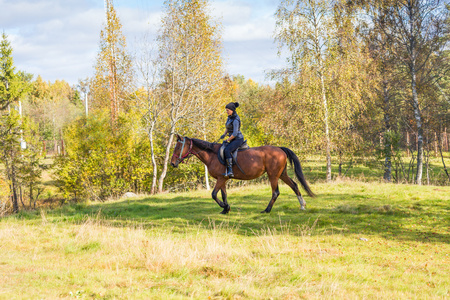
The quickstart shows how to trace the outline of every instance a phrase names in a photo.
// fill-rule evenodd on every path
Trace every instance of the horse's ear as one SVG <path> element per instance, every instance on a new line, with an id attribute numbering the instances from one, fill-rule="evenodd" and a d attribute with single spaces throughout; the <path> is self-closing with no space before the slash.
<path id="1" fill-rule="evenodd" d="M 177 138 L 177 141 L 181 141 L 182 139 L 182 137 L 178 134 L 176 134 Z"/>

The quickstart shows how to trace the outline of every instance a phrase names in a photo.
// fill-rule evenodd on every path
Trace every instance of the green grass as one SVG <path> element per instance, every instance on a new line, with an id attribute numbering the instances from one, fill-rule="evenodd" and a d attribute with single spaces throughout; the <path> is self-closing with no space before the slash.
<path id="1" fill-rule="evenodd" d="M 259 213 L 267 206 L 271 193 L 267 184 L 231 189 L 228 194 L 231 211 L 229 215 L 220 215 L 221 208 L 210 198 L 210 192 L 203 191 L 175 194 L 163 194 L 152 197 L 103 203 L 89 203 L 64 206 L 58 209 L 38 212 L 25 212 L 0 220 L 0 273 L 0 299 L 53 299 L 57 298 L 108 299 L 334 299 L 374 298 L 391 299 L 445 299 L 450 297 L 450 187 L 400 185 L 343 181 L 330 184 L 318 183 L 312 185 L 312 189 L 320 197 L 313 199 L 306 196 L 307 210 L 302 212 L 294 194 L 284 185 L 280 186 L 281 194 L 270 215 Z"/>
<path id="2" fill-rule="evenodd" d="M 379 181 L 383 179 L 384 171 L 384 160 L 377 160 L 372 157 L 354 157 L 353 161 L 351 164 L 348 158 L 344 159 L 342 165 L 342 175 L 351 179 L 364 182 Z M 326 165 L 321 156 L 310 156 L 302 160 L 302 164 L 306 177 L 312 182 L 326 180 Z M 391 176 L 392 182 L 401 183 L 414 183 L 417 162 L 415 159 L 411 165 L 411 156 L 404 153 L 402 157 L 403 168 L 404 174 L 399 165 L 396 171 L 396 164 L 393 163 Z M 448 186 L 449 182 L 448 178 L 444 171 L 442 161 L 440 156 L 430 156 L 429 159 L 428 173 L 429 179 L 431 185 L 439 185 Z M 338 167 L 338 157 L 332 156 L 332 175 L 334 179 L 338 177 L 339 172 Z M 444 152 L 444 160 L 447 168 L 450 172 L 450 152 Z M 424 159 L 422 181 L 424 185 L 427 184 L 427 172 L 426 163 Z"/>

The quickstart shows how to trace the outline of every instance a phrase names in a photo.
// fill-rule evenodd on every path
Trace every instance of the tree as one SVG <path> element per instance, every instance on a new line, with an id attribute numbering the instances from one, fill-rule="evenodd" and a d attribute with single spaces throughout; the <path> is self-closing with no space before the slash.
<path id="1" fill-rule="evenodd" d="M 36 202 L 40 194 L 44 189 L 40 183 L 42 172 L 44 165 L 42 164 L 42 160 L 45 154 L 42 150 L 42 142 L 36 124 L 33 123 L 31 118 L 27 117 L 22 117 L 23 138 L 26 142 L 21 149 L 21 155 L 18 167 L 18 181 L 21 187 L 25 188 L 25 194 L 28 193 L 29 201 L 29 208 L 36 208 Z"/>
<path id="2" fill-rule="evenodd" d="M 17 213 L 19 211 L 18 194 L 18 181 L 17 183 L 18 168 L 20 157 L 20 145 L 21 141 L 20 136 L 21 131 L 20 122 L 20 117 L 17 111 L 13 109 L 9 114 L 2 114 L 0 122 L 0 135 L 2 144 L 1 153 L 1 159 L 5 166 L 6 177 L 10 185 L 11 196 L 13 207 L 13 212 Z"/>
<path id="3" fill-rule="evenodd" d="M 62 132 L 63 128 L 77 117 L 82 114 L 82 106 L 78 91 L 74 90 L 68 83 L 62 80 L 57 80 L 54 82 L 45 82 L 39 75 L 36 80 L 32 82 L 30 94 L 24 102 L 24 113 L 28 116 L 39 126 L 39 135 L 46 141 L 53 140 L 56 153 L 57 142 L 62 139 Z"/>
<path id="4" fill-rule="evenodd" d="M 2 36 L 2 40 L 0 44 L 1 57 L 0 58 L 0 110 L 2 111 L 8 108 L 11 103 L 16 103 L 25 92 L 27 87 L 23 83 L 22 79 L 19 75 L 15 70 L 12 54 L 13 49 L 12 48 L 9 41 L 8 41 L 6 33 L 3 32 Z"/>
<path id="5" fill-rule="evenodd" d="M 2 146 L 0 156 L 2 161 L 5 165 L 5 173 L 10 185 L 10 190 L 12 194 L 13 211 L 18 213 L 17 180 L 17 176 L 18 172 L 17 167 L 21 158 L 19 154 L 21 150 L 22 135 L 23 129 L 20 115 L 15 109 L 10 107 L 14 104 L 18 104 L 19 99 L 27 92 L 28 85 L 23 76 L 15 72 L 15 69 L 12 54 L 12 49 L 5 33 L 3 33 L 0 45 L 0 110 L 0 138 Z"/>
<path id="6" fill-rule="evenodd" d="M 290 53 L 288 60 L 290 68 L 281 75 L 290 74 L 295 82 L 293 86 L 296 102 L 306 102 L 298 106 L 308 106 L 309 117 L 302 121 L 304 125 L 312 127 L 311 132 L 316 132 L 314 123 L 322 122 L 321 138 L 325 147 L 326 157 L 326 180 L 331 182 L 331 154 L 333 143 L 342 150 L 344 143 L 340 144 L 342 131 L 348 131 L 352 126 L 352 119 L 363 107 L 361 86 L 366 78 L 364 74 L 366 57 L 359 45 L 353 24 L 353 12 L 346 9 L 345 5 L 339 1 L 315 0 L 297 1 L 283 0 L 277 9 L 276 16 L 277 21 L 275 36 L 280 50 L 286 47 Z"/>
<path id="7" fill-rule="evenodd" d="M 64 136 L 66 143 L 66 155 L 58 156 L 55 161 L 55 174 L 60 187 L 65 195 L 78 200 L 86 198 L 104 200 L 111 197 L 117 198 L 126 192 L 131 191 L 136 193 L 147 192 L 150 184 L 151 165 L 149 155 L 148 139 L 142 132 L 139 127 L 141 120 L 139 115 L 131 113 L 119 115 L 117 127 L 114 131 L 110 126 L 109 111 L 99 111 L 91 114 L 86 118 L 79 118 L 67 126 L 64 131 Z"/>
<path id="8" fill-rule="evenodd" d="M 438 60 L 432 60 L 433 55 L 440 56 L 437 54 L 447 48 L 448 41 L 445 37 L 446 28 L 445 23 L 448 17 L 448 11 L 443 0 L 401 0 L 392 5 L 387 7 L 386 21 L 389 25 L 386 29 L 385 33 L 392 42 L 390 49 L 401 63 L 406 67 L 408 76 L 410 81 L 410 103 L 413 111 L 417 134 L 417 167 L 416 171 L 415 182 L 420 185 L 422 183 L 423 163 L 424 128 L 423 129 L 422 101 L 419 97 L 420 89 L 426 85 L 442 72 L 444 68 L 448 68 L 448 64 L 440 65 Z"/>
<path id="9" fill-rule="evenodd" d="M 297 1 L 287 0 L 283 0 L 278 8 L 276 13 L 277 23 L 276 39 L 279 44 L 279 49 L 286 46 L 292 54 L 289 60 L 293 72 L 302 72 L 304 68 L 313 69 L 317 76 L 320 82 L 320 93 L 322 100 L 322 117 L 324 128 L 324 133 L 326 152 L 326 177 L 327 181 L 331 181 L 331 143 L 329 129 L 329 108 L 326 88 L 325 83 L 326 53 L 331 47 L 333 33 L 331 31 L 333 27 L 331 23 L 331 19 L 332 5 L 330 1 L 318 0 Z"/>
<path id="10" fill-rule="evenodd" d="M 105 27 L 100 34 L 100 51 L 97 58 L 96 72 L 91 85 L 92 104 L 95 109 L 108 109 L 110 113 L 112 128 L 116 126 L 118 115 L 121 110 L 126 110 L 131 106 L 127 103 L 128 89 L 132 80 L 132 61 L 126 49 L 126 40 L 121 31 L 122 26 L 114 8 L 113 0 L 105 0 L 106 10 L 106 22 Z"/>
<path id="11" fill-rule="evenodd" d="M 137 89 L 136 96 L 140 108 L 144 111 L 143 116 L 144 124 L 150 144 L 151 158 L 153 169 L 153 174 L 151 190 L 151 194 L 155 194 L 157 189 L 158 165 L 156 160 L 155 137 L 155 132 L 161 120 L 161 115 L 167 108 L 167 103 L 163 101 L 162 90 L 158 84 L 158 65 L 157 60 L 152 55 L 152 49 L 146 35 L 142 42 L 140 54 L 136 57 L 137 79 L 139 86 L 135 88 Z"/>
<path id="12" fill-rule="evenodd" d="M 366 9 L 371 17 L 373 26 L 371 26 L 367 33 L 367 42 L 373 64 L 376 70 L 377 76 L 377 84 L 374 84 L 375 100 L 375 107 L 380 108 L 383 115 L 383 122 L 384 127 L 381 131 L 383 136 L 384 142 L 383 148 L 381 152 L 384 156 L 384 180 L 390 183 L 392 175 L 392 149 L 397 147 L 394 142 L 398 137 L 398 133 L 393 126 L 393 114 L 394 110 L 398 115 L 398 109 L 396 109 L 394 101 L 398 99 L 398 91 L 402 89 L 399 71 L 399 66 L 393 54 L 389 49 L 392 41 L 386 33 L 388 31 L 386 18 L 388 13 L 388 9 L 392 2 L 386 1 L 380 2 L 366 3 Z"/>
<path id="13" fill-rule="evenodd" d="M 182 127 L 181 121 L 186 120 L 187 126 L 192 127 L 192 120 L 202 120 L 206 115 L 211 115 L 210 111 L 215 105 L 213 97 L 220 87 L 222 83 L 221 43 L 218 25 L 213 22 L 207 12 L 208 0 L 169 0 L 165 2 L 166 11 L 162 21 L 161 33 L 158 37 L 159 47 L 159 55 L 158 59 L 160 74 L 162 80 L 163 96 L 169 105 L 168 130 L 168 136 L 162 172 L 159 179 L 159 191 L 163 191 L 163 182 L 167 172 L 170 151 L 176 131 Z M 206 120 L 200 128 L 206 133 Z"/>

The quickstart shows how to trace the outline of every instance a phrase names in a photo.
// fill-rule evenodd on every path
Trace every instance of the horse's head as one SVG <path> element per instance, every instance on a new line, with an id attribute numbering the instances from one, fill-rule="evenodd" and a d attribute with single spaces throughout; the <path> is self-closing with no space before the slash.
<path id="1" fill-rule="evenodd" d="M 173 153 L 171 160 L 171 165 L 174 167 L 178 167 L 179 163 L 183 162 L 183 160 L 189 157 L 194 153 L 191 152 L 192 148 L 192 142 L 189 138 L 185 137 L 183 137 L 177 134 L 177 140 Z"/>

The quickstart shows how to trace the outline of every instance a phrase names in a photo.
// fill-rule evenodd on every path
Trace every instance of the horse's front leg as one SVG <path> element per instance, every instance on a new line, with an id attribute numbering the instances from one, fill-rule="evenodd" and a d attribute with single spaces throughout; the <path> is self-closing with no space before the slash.
<path id="1" fill-rule="evenodd" d="M 226 214 L 230 211 L 230 207 L 227 202 L 227 196 L 225 188 L 226 179 L 218 179 L 212 193 L 212 197 L 216 202 L 219 206 L 223 208 L 222 214 Z M 220 201 L 217 196 L 217 195 L 220 189 L 221 191 L 223 201 Z"/>

